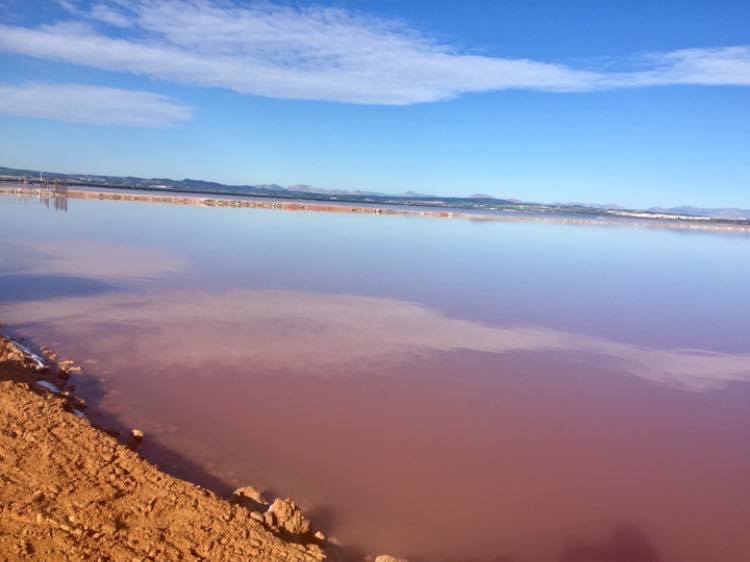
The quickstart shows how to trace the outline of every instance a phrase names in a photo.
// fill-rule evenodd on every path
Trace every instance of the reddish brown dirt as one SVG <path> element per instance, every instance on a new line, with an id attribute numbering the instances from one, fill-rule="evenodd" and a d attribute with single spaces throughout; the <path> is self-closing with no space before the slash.
<path id="1" fill-rule="evenodd" d="M 152 560 L 165 561 L 319 561 L 327 558 L 318 541 L 307 535 L 293 542 L 285 539 L 272 523 L 258 521 L 246 507 L 217 498 L 215 494 L 161 472 L 120 442 L 69 411 L 73 407 L 82 405 L 72 396 L 56 395 L 35 384 L 41 378 L 62 386 L 59 370 L 39 371 L 17 345 L 0 336 L 0 560 L 75 561 L 79 560 L 125 562 Z"/>

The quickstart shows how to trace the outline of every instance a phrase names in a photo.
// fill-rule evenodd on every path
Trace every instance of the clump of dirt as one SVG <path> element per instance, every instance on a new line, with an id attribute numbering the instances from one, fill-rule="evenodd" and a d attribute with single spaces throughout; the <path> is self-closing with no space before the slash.
<path id="1" fill-rule="evenodd" d="M 116 439 L 92 426 L 80 409 L 85 406 L 65 388 L 69 372 L 77 372 L 74 365 L 42 360 L 19 344 L 0 336 L 0 561 L 31 560 L 77 560 L 129 562 L 145 560 L 162 561 L 236 560 L 313 562 L 328 559 L 319 541 L 310 535 L 309 525 L 291 502 L 285 504 L 276 510 L 272 527 L 240 503 L 225 501 L 205 489 L 162 473 Z M 303 529 L 304 533 L 290 540 L 289 531 Z"/>

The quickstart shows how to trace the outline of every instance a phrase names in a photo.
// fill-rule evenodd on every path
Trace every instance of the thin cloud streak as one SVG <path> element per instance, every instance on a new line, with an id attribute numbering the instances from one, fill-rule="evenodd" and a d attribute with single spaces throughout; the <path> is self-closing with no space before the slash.
<path id="1" fill-rule="evenodd" d="M 88 10 L 66 1 L 70 20 L 31 28 L 0 24 L 0 51 L 77 64 L 110 71 L 134 73 L 158 79 L 228 89 L 241 94 L 350 103 L 403 105 L 449 99 L 466 93 L 517 89 L 568 92 L 674 85 L 750 86 L 750 46 L 682 50 L 640 57 L 637 70 L 605 72 L 537 61 L 467 54 L 401 23 L 340 9 L 318 7 L 296 8 L 263 4 L 246 7 L 208 1 L 151 0 L 147 1 L 98 3 Z M 631 66 L 632 59 L 619 62 Z"/>
<path id="2" fill-rule="evenodd" d="M 129 27 L 131 23 L 130 19 L 120 12 L 104 4 L 95 4 L 91 10 L 91 17 L 108 24 L 118 27 Z"/>
<path id="3" fill-rule="evenodd" d="M 75 123 L 140 127 L 162 127 L 175 125 L 190 119 L 192 115 L 192 109 L 166 96 L 148 92 L 106 87 L 75 84 L 56 84 L 38 83 L 8 84 L 0 83 L 0 114 L 5 115 L 46 119 Z"/>

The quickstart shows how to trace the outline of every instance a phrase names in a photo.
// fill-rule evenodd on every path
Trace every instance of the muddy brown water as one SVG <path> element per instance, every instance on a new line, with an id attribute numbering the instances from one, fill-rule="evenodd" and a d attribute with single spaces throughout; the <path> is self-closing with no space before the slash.
<path id="1" fill-rule="evenodd" d="M 222 491 L 250 483 L 298 500 L 321 528 L 356 552 L 387 552 L 422 560 L 743 562 L 750 558 L 750 238 L 745 234 L 528 223 L 482 222 L 415 217 L 294 213 L 256 209 L 216 209 L 77 199 L 52 207 L 6 195 L 0 199 L 0 319 L 36 345 L 48 344 L 85 367 L 75 384 L 101 418 L 146 432 L 142 453 L 168 471 Z"/>

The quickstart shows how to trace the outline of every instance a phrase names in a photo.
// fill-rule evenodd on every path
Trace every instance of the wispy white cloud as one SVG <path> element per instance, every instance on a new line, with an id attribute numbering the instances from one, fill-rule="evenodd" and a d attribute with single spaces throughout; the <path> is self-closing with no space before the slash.
<path id="1" fill-rule="evenodd" d="M 65 10 L 71 13 L 78 14 L 82 13 L 82 10 L 79 9 L 76 4 L 74 4 L 72 0 L 55 0 L 56 4 Z"/>
<path id="2" fill-rule="evenodd" d="M 105 87 L 74 84 L 56 84 L 34 83 L 14 84 L 0 83 L 0 114 L 7 115 L 39 118 L 76 123 L 119 125 L 139 127 L 160 127 L 173 125 L 191 118 L 192 109 L 163 95 L 147 92 Z"/>
<path id="3" fill-rule="evenodd" d="M 0 24 L 0 50 L 34 57 L 89 66 L 100 69 L 146 75 L 158 79 L 229 89 L 240 93 L 273 97 L 376 104 L 406 104 L 447 99 L 466 93 L 514 89 L 566 92 L 669 85 L 750 86 L 750 46 L 679 50 L 640 57 L 637 61 L 613 61 L 613 67 L 627 65 L 632 69 L 606 71 L 532 60 L 486 56 L 464 52 L 446 43 L 438 41 L 398 21 L 387 20 L 345 10 L 320 7 L 295 8 L 264 3 L 241 7 L 232 3 L 207 0 L 137 0 L 130 2 L 115 0 L 85 9 L 74 3 L 71 7 L 77 20 L 89 22 L 90 27 L 59 23 L 30 28 Z M 129 27 L 124 35 L 111 26 Z"/>
<path id="4" fill-rule="evenodd" d="M 95 4 L 91 9 L 91 17 L 102 22 L 118 27 L 129 27 L 132 23 L 129 17 L 122 12 L 112 7 L 105 4 Z"/>

